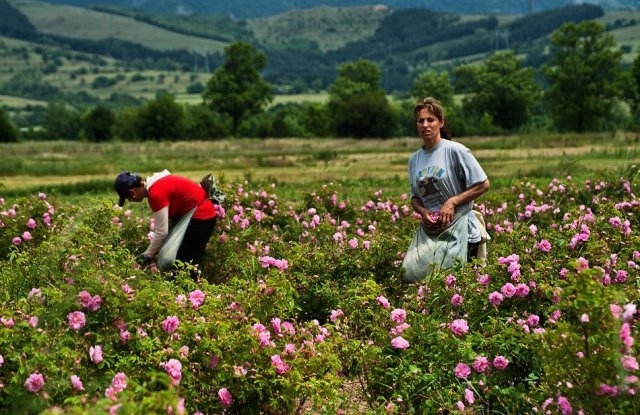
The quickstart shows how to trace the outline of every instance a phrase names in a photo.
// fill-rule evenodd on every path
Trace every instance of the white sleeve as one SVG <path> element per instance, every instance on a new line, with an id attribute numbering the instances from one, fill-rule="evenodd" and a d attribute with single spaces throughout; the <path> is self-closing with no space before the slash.
<path id="1" fill-rule="evenodd" d="M 153 258 L 158 252 L 162 244 L 166 238 L 168 234 L 169 228 L 169 220 L 168 215 L 169 207 L 167 206 L 155 212 L 154 213 L 154 226 L 155 228 L 154 235 L 148 247 L 144 253 L 146 255 Z"/>

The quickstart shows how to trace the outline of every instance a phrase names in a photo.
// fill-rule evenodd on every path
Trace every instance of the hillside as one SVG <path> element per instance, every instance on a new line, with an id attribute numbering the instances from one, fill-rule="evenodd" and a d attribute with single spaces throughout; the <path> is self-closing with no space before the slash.
<path id="1" fill-rule="evenodd" d="M 199 91 L 210 77 L 211 71 L 221 63 L 223 48 L 234 40 L 244 40 L 253 44 L 266 54 L 268 64 L 263 76 L 274 85 L 276 94 L 318 92 L 325 90 L 334 80 L 340 63 L 365 58 L 381 66 L 383 87 L 390 93 L 408 91 L 416 74 L 428 69 L 448 70 L 462 63 L 480 61 L 489 54 L 508 47 L 516 51 L 526 65 L 537 67 L 543 62 L 549 34 L 565 21 L 595 19 L 604 24 L 625 52 L 625 62 L 631 62 L 640 49 L 640 13 L 621 10 L 604 11 L 598 7 L 587 5 L 552 9 L 527 16 L 505 15 L 461 15 L 449 13 L 435 13 L 424 8 L 395 10 L 385 7 L 323 7 L 291 11 L 273 16 L 239 21 L 219 16 L 162 16 L 111 8 L 91 9 L 26 0 L 0 0 L 0 12 L 11 13 L 20 24 L 11 26 L 7 20 L 0 20 L 0 83 L 0 104 L 14 108 L 25 102 L 43 102 L 58 100 L 79 105 L 94 105 L 96 98 L 117 106 L 152 97 L 159 91 L 168 91 L 184 102 L 200 102 Z"/>
<path id="2" fill-rule="evenodd" d="M 383 0 L 379 1 L 361 0 L 274 0 L 257 2 L 252 0 L 213 1 L 205 0 L 47 0 L 51 3 L 65 4 L 83 7 L 89 7 L 97 5 L 107 5 L 149 13 L 168 14 L 190 14 L 211 15 L 220 14 L 229 15 L 238 19 L 249 19 L 271 16 L 289 11 L 310 9 L 322 6 L 337 7 L 354 7 L 382 5 L 395 10 L 418 8 L 423 8 L 445 13 L 452 13 L 461 15 L 496 14 L 525 15 L 573 4 L 586 3 L 600 5 L 604 10 L 623 9 L 631 7 L 637 7 L 636 1 L 614 0 L 493 0 L 451 0 L 447 1 L 431 0 Z"/>
<path id="3" fill-rule="evenodd" d="M 40 33 L 89 40 L 102 40 L 110 38 L 114 38 L 143 45 L 152 49 L 163 50 L 186 49 L 206 50 L 213 53 L 222 51 L 226 43 L 217 40 L 200 38 L 184 35 L 143 22 L 134 20 L 133 18 L 76 7 L 29 0 L 12 0 L 8 2 L 19 10 Z"/>
<path id="4" fill-rule="evenodd" d="M 339 49 L 352 42 L 362 41 L 375 35 L 380 26 L 383 19 L 392 13 L 391 9 L 381 6 L 352 7 L 352 8 L 320 6 L 316 8 L 307 10 L 292 10 L 274 16 L 247 20 L 246 24 L 248 28 L 259 43 L 268 47 L 297 49 L 315 47 L 322 52 Z"/>

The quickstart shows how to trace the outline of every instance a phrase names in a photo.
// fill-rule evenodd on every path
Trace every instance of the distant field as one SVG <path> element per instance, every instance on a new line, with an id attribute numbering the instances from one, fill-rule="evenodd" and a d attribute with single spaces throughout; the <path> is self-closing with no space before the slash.
<path id="1" fill-rule="evenodd" d="M 46 106 L 47 104 L 46 102 L 42 101 L 28 99 L 17 97 L 12 96 L 0 95 L 0 106 L 19 107 L 23 107 L 29 105 L 39 105 Z"/>
<path id="2" fill-rule="evenodd" d="M 329 97 L 328 93 L 315 93 L 313 94 L 310 93 L 306 94 L 296 94 L 280 95 L 276 95 L 273 104 L 277 104 L 282 103 L 282 104 L 289 103 L 326 103 Z"/>
<path id="3" fill-rule="evenodd" d="M 109 143 L 95 144 L 76 142 L 51 142 L 0 144 L 3 162 L 0 166 L 0 193 L 83 184 L 84 191 L 107 190 L 118 171 L 129 170 L 148 174 L 165 168 L 196 179 L 210 171 L 227 181 L 287 182 L 296 185 L 335 180 L 344 182 L 382 180 L 405 183 L 407 157 L 420 146 L 420 139 L 413 137 L 388 140 L 309 139 L 274 139 L 258 140 L 242 139 L 201 142 L 133 143 Z M 459 140 L 472 150 L 492 180 L 534 179 L 572 176 L 578 181 L 604 171 L 611 171 L 640 162 L 640 136 L 636 134 L 612 135 L 559 135 L 492 137 L 471 137 Z"/>

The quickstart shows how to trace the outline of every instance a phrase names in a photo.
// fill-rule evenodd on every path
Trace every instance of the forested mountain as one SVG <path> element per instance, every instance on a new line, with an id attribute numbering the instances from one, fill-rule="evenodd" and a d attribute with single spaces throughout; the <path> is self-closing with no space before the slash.
<path id="1" fill-rule="evenodd" d="M 194 62 L 203 57 L 210 71 L 223 61 L 222 46 L 241 39 L 253 44 L 266 54 L 268 63 L 264 73 L 265 78 L 283 91 L 296 92 L 324 89 L 335 79 L 339 64 L 360 59 L 369 59 L 381 68 L 383 87 L 390 92 L 408 90 L 416 74 L 427 69 L 448 69 L 471 57 L 477 58 L 500 49 L 509 48 L 517 51 L 527 65 L 536 66 L 542 63 L 544 50 L 549 34 L 566 22 L 600 18 L 606 12 L 599 6 L 587 4 L 555 8 L 529 15 L 505 17 L 498 15 L 462 16 L 458 14 L 436 12 L 423 8 L 393 10 L 385 8 L 333 8 L 326 6 L 302 12 L 289 12 L 283 15 L 237 22 L 223 16 L 165 16 L 129 11 L 103 6 L 96 10 L 77 15 L 74 19 L 97 19 L 91 33 L 73 31 L 78 26 L 68 9 L 58 16 L 53 8 L 49 14 L 36 11 L 40 2 L 0 0 L 0 6 L 18 17 L 27 22 L 18 29 L 6 20 L 0 20 L 0 33 L 41 44 L 54 43 L 74 50 L 113 58 L 141 68 L 157 68 L 189 71 L 194 69 Z M 164 30 L 169 40 L 171 33 L 195 37 L 193 43 L 172 49 L 149 46 L 155 35 L 145 34 L 142 23 Z M 110 32 L 104 28 L 114 25 L 101 23 L 115 17 L 129 19 L 130 23 Z M 208 39 L 222 45 L 216 50 L 195 48 L 199 41 Z M 122 27 L 131 29 L 131 37 L 124 36 Z M 25 10 L 27 17 L 20 15 L 20 10 Z M 102 29 L 103 35 L 96 35 Z"/>
<path id="2" fill-rule="evenodd" d="M 382 0 L 378 1 L 362 0 L 272 0 L 266 1 L 244 0 L 217 1 L 205 0 L 48 0 L 48 2 L 87 7 L 98 5 L 118 6 L 122 8 L 152 13 L 169 14 L 180 14 L 195 13 L 204 15 L 219 14 L 225 14 L 240 19 L 246 19 L 276 15 L 294 9 L 307 9 L 321 6 L 340 7 L 367 6 L 380 4 L 396 10 L 415 8 L 422 8 L 440 12 L 453 13 L 464 15 L 483 14 L 505 14 L 520 15 L 529 14 L 565 6 L 585 3 L 598 5 L 606 10 L 611 9 L 637 7 L 638 0 L 479 0 Z"/>
<path id="3" fill-rule="evenodd" d="M 531 14 L 513 15 L 490 14 L 468 15 L 433 11 L 423 7 L 394 9 L 379 6 L 353 7 L 336 7 L 324 6 L 253 19 L 237 20 L 225 15 L 162 15 L 104 5 L 90 9 L 30 0 L 0 0 L 0 91 L 0 105 L 15 98 L 45 102 L 62 102 L 82 109 L 100 103 L 116 108 L 143 102 L 163 92 L 202 99 L 200 95 L 212 74 L 224 61 L 224 49 L 238 40 L 248 43 L 265 55 L 267 62 L 261 73 L 276 95 L 322 93 L 330 88 L 343 64 L 365 59 L 380 69 L 380 85 L 389 95 L 406 96 L 418 76 L 426 71 L 451 72 L 460 65 L 480 62 L 500 50 L 512 50 L 523 65 L 538 69 L 548 60 L 549 35 L 564 23 L 598 19 L 609 31 L 619 33 L 618 44 L 630 62 L 637 53 L 639 21 L 635 12 L 605 10 L 598 5 L 586 4 L 557 7 Z M 19 125 L 34 125 L 33 121 L 24 119 Z M 8 104 L 13 108 L 20 108 L 19 102 Z"/>

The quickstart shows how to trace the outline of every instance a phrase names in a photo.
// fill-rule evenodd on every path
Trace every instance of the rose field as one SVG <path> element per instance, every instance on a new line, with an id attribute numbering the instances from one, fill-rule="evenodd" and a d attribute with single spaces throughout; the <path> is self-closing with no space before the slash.
<path id="1" fill-rule="evenodd" d="M 226 194 L 200 279 L 193 281 L 185 264 L 176 276 L 163 275 L 153 265 L 142 269 L 135 261 L 153 235 L 151 213 L 146 203 L 117 207 L 111 181 L 118 169 L 101 176 L 101 194 L 70 195 L 35 184 L 21 195 L 13 184 L 0 190 L 0 414 L 632 414 L 640 412 L 640 367 L 638 361 L 640 278 L 640 170 L 634 163 L 620 163 L 614 168 L 572 172 L 570 163 L 548 159 L 533 161 L 531 178 L 506 173 L 493 180 L 493 162 L 508 164 L 501 153 L 490 156 L 470 145 L 492 181 L 492 189 L 475 203 L 484 215 L 490 236 L 487 263 L 459 264 L 412 285 L 402 282 L 401 260 L 420 221 L 412 212 L 405 176 L 347 180 L 321 177 L 303 183 L 273 180 L 273 173 L 224 174 L 218 184 Z M 414 144 L 399 147 L 395 168 L 403 173 Z M 324 156 L 298 156 L 325 169 L 337 160 Z M 157 169 L 181 170 L 159 161 Z M 151 161 L 138 160 L 151 173 Z M 606 150 L 609 160 L 621 154 Z M 568 167 L 555 170 L 544 163 Z M 208 171 L 197 170 L 194 180 Z"/>

